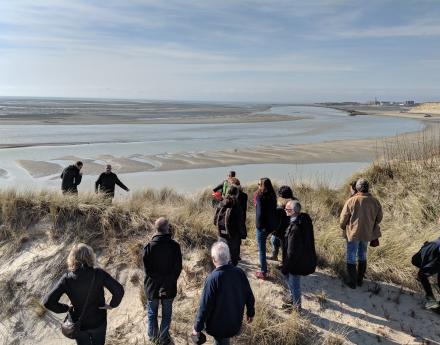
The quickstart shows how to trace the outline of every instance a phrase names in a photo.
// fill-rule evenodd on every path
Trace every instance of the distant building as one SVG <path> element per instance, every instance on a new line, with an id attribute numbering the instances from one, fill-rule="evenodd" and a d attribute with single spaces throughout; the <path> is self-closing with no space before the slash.
<path id="1" fill-rule="evenodd" d="M 413 100 L 407 100 L 406 102 L 405 100 L 405 105 L 408 106 L 414 106 L 415 105 L 415 101 Z"/>

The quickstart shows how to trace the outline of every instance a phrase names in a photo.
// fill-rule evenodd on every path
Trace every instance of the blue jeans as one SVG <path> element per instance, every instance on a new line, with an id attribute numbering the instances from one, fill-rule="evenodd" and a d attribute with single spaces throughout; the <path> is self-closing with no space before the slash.
<path id="1" fill-rule="evenodd" d="M 230 343 L 230 338 L 214 338 L 214 344 L 217 345 L 229 345 Z"/>
<path id="2" fill-rule="evenodd" d="M 347 263 L 350 264 L 356 264 L 356 255 L 359 262 L 364 262 L 367 260 L 367 256 L 368 241 L 347 241 Z"/>
<path id="3" fill-rule="evenodd" d="M 266 243 L 268 235 L 265 230 L 257 229 L 256 230 L 256 237 L 258 248 L 259 254 L 260 268 L 261 272 L 266 273 L 267 273 L 266 249 Z"/>
<path id="4" fill-rule="evenodd" d="M 172 312 L 172 307 L 173 299 L 152 299 L 147 301 L 148 327 L 148 335 L 151 340 L 158 339 L 162 340 L 166 340 L 169 336 L 169 330 L 171 322 Z M 159 330 L 158 326 L 158 309 L 161 302 L 162 308 L 162 318 L 160 328 Z"/>
<path id="5" fill-rule="evenodd" d="M 273 253 L 278 252 L 281 246 L 281 242 L 280 238 L 276 237 L 275 235 L 271 235 L 271 237 L 270 239 L 272 251 Z"/>
<path id="6" fill-rule="evenodd" d="M 301 287 L 300 283 L 301 277 L 298 275 L 294 275 L 289 273 L 289 274 L 285 276 L 287 284 L 291 293 L 293 305 L 300 308 L 301 306 Z"/>

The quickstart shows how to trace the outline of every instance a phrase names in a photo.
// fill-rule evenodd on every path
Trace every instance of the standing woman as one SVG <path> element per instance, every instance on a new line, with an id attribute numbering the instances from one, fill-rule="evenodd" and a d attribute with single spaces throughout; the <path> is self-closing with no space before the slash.
<path id="1" fill-rule="evenodd" d="M 115 308 L 120 304 L 124 294 L 124 290 L 121 284 L 100 268 L 94 268 L 95 264 L 95 255 L 91 247 L 82 243 L 78 243 L 72 248 L 67 259 L 67 264 L 69 272 L 64 274 L 53 289 L 46 297 L 44 301 L 44 306 L 48 309 L 56 313 L 69 313 L 68 317 L 74 322 L 77 322 L 81 315 L 80 327 L 80 331 L 78 335 L 75 339 L 78 345 L 104 345 L 105 343 L 107 320 L 107 310 Z M 112 294 L 112 298 L 109 304 L 106 304 L 104 296 L 104 287 Z M 71 302 L 71 306 L 59 302 L 60 298 L 65 293 Z"/>
<path id="2" fill-rule="evenodd" d="M 255 273 L 258 279 L 265 279 L 267 275 L 266 248 L 266 242 L 268 235 L 276 229 L 276 205 L 277 207 L 276 195 L 271 182 L 269 178 L 261 178 L 258 183 L 258 189 L 255 196 L 256 218 L 256 237 L 259 251 L 260 271 Z"/>

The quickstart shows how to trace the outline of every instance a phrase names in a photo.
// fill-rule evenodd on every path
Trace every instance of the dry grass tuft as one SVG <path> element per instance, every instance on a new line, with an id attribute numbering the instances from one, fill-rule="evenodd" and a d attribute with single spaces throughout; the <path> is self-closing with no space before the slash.
<path id="1" fill-rule="evenodd" d="M 34 296 L 32 296 L 28 301 L 28 307 L 34 312 L 37 317 L 41 318 L 45 315 L 47 311 L 46 309 L 41 302 L 42 301 L 38 298 Z"/>

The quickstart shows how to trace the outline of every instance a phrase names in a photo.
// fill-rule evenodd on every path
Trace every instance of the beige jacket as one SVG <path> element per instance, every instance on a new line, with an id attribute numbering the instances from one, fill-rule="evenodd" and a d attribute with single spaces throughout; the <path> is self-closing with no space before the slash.
<path id="1" fill-rule="evenodd" d="M 381 206 L 378 200 L 368 193 L 357 193 L 348 199 L 344 206 L 340 216 L 340 226 L 343 231 L 343 236 L 349 241 L 371 241 L 380 237 L 381 233 L 379 225 L 382 219 L 383 215 Z"/>

